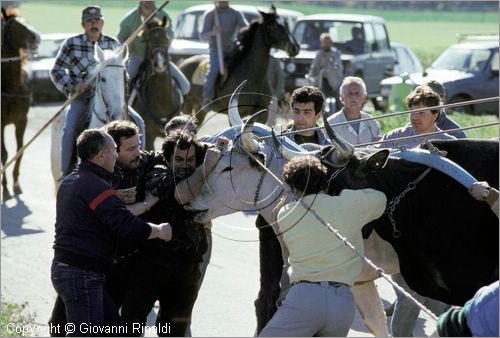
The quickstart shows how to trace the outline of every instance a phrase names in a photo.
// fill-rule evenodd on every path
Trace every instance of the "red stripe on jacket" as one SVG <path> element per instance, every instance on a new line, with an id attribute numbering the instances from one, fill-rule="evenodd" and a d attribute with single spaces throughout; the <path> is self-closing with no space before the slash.
<path id="1" fill-rule="evenodd" d="M 108 189 L 100 194 L 92 200 L 93 201 L 89 204 L 90 210 L 91 208 L 94 212 L 100 203 L 101 203 L 106 199 L 117 194 L 116 190 L 112 189 Z"/>

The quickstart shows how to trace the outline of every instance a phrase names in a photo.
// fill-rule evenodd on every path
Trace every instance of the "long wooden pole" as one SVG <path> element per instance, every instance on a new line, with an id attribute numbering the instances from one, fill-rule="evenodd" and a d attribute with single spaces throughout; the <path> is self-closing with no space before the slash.
<path id="1" fill-rule="evenodd" d="M 223 51 L 222 40 L 220 28 L 220 22 L 217 9 L 217 6 L 214 1 L 214 14 L 215 24 L 217 28 L 218 26 L 218 30 L 216 34 L 216 46 L 218 55 L 219 63 L 219 73 L 224 76 L 225 72 L 224 60 Z"/>
<path id="2" fill-rule="evenodd" d="M 5 172 L 8 166 L 12 164 L 25 150 L 28 146 L 32 144 L 35 139 L 60 115 L 69 104 L 75 100 L 78 96 L 84 92 L 84 90 L 80 90 L 74 94 L 64 102 L 63 106 L 54 114 L 26 144 L 18 150 L 14 157 L 7 161 L 3 167 L 1 168 L 0 175 L 4 175 Z M 136 38 L 139 33 L 152 18 L 171 1 L 167 0 L 159 7 L 141 24 L 123 44 L 117 53 L 120 53 L 125 46 L 128 46 Z M 94 81 L 97 75 L 98 74 L 94 74 L 84 82 L 84 88 Z"/>

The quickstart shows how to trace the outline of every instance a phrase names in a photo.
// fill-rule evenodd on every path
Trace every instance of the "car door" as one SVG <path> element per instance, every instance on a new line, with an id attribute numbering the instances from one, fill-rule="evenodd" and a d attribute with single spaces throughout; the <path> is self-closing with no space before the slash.
<path id="1" fill-rule="evenodd" d="M 392 73 L 394 66 L 394 55 L 391 49 L 384 23 L 365 23 L 364 27 L 365 31 L 365 36 L 366 42 L 365 46 L 367 50 L 367 57 L 364 68 L 364 79 L 368 89 L 370 87 L 369 97 L 379 92 L 379 82 L 390 73 Z"/>

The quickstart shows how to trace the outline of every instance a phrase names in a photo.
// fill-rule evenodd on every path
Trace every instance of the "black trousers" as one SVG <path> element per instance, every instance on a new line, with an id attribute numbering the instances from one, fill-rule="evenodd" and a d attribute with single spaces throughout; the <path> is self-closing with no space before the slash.
<path id="1" fill-rule="evenodd" d="M 167 261 L 145 255 L 138 254 L 135 258 L 135 262 L 131 268 L 132 273 L 129 278 L 127 290 L 124 296 L 121 311 L 122 322 L 128 327 L 127 331 L 129 336 L 141 336 L 148 315 L 158 299 L 161 307 L 156 321 L 158 336 L 184 336 L 187 328 L 190 324 L 192 310 L 198 294 L 198 284 L 201 275 L 199 271 L 199 261 L 195 259 L 185 259 L 181 256 L 173 257 Z"/>

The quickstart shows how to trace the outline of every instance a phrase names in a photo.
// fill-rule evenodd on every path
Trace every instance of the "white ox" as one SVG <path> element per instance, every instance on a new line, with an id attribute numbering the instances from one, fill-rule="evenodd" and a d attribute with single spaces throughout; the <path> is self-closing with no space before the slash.
<path id="1" fill-rule="evenodd" d="M 220 216 L 240 211 L 256 209 L 272 226 L 272 212 L 283 192 L 283 187 L 268 173 L 255 162 L 256 158 L 281 180 L 284 165 L 288 160 L 278 152 L 274 151 L 272 146 L 262 143 L 257 143 L 253 137 L 252 128 L 258 114 L 254 114 L 241 129 L 241 133 L 233 134 L 234 143 L 226 149 L 217 165 L 206 179 L 206 183 L 201 192 L 190 204 L 190 208 L 199 211 L 196 217 L 198 221 L 203 223 Z M 374 269 L 365 263 L 362 271 L 352 289 L 356 303 L 366 326 L 371 333 L 377 336 L 388 336 L 386 318 L 381 300 L 373 280 L 378 278 Z M 399 264 L 398 259 L 390 244 L 384 241 L 373 231 L 371 235 L 364 243 L 366 256 L 389 274 L 399 272 Z M 230 100 L 228 116 L 232 125 L 243 124 L 237 111 L 237 98 L 241 85 Z M 278 235 L 283 250 L 283 262 L 288 262 L 287 252 L 283 248 L 282 237 Z M 268 128 L 262 125 L 256 124 L 260 130 Z M 294 144 L 295 148 L 304 151 L 300 146 Z M 273 225 L 275 233 L 279 233 Z M 229 130 L 234 133 L 235 128 Z"/>

